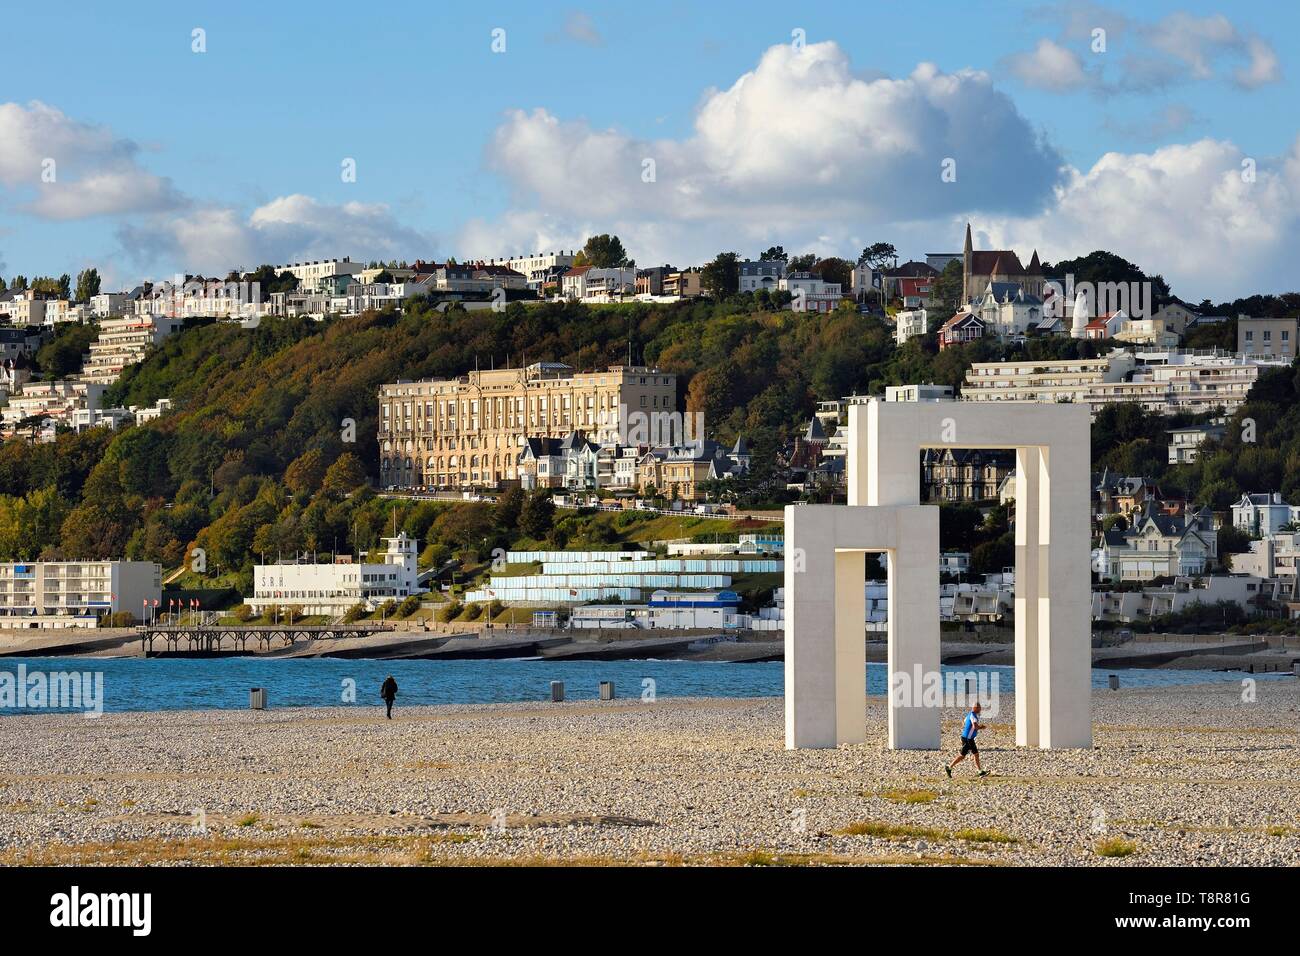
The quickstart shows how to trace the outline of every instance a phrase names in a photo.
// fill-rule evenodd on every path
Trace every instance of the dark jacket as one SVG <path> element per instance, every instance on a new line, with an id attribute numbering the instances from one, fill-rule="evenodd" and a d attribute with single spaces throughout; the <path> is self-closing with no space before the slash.
<path id="1" fill-rule="evenodd" d="M 381 687 L 380 694 L 381 698 L 385 700 L 392 700 L 397 696 L 398 686 L 396 681 L 392 677 L 388 677 L 383 683 Z"/>

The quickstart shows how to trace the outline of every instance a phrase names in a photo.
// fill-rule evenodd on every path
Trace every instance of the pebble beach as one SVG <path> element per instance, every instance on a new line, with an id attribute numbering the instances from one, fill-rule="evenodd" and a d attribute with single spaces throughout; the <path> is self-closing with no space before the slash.
<path id="1" fill-rule="evenodd" d="M 782 700 L 693 698 L 413 707 L 398 706 L 390 722 L 379 707 L 109 713 L 92 720 L 72 713 L 0 717 L 0 864 L 270 865 L 845 865 L 1292 866 L 1300 864 L 1300 691 L 1294 678 L 1257 682 L 1253 701 L 1240 684 L 1094 692 L 1094 750 L 1042 751 L 1014 747 L 1013 702 L 1006 694 L 980 741 L 988 777 L 977 778 L 969 759 L 948 779 L 941 766 L 953 756 L 960 711 L 944 712 L 945 752 L 891 752 L 885 745 L 885 699 L 867 698 L 869 740 L 833 750 L 785 751 Z"/>

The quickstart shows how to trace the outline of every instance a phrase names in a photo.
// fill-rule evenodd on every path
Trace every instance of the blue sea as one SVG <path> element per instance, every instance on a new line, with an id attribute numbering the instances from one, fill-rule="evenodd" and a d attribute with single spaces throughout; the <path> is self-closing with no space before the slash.
<path id="1" fill-rule="evenodd" d="M 268 707 L 379 706 L 378 687 L 390 673 L 399 684 L 398 705 L 476 704 L 549 700 L 551 681 L 564 681 L 567 700 L 598 699 L 600 681 L 614 681 L 616 696 L 638 698 L 652 688 L 655 696 L 756 697 L 783 695 L 782 663 L 724 663 L 664 660 L 625 661 L 463 660 L 268 659 L 255 657 L 142 659 L 0 658 L 0 673 L 16 675 L 0 682 L 14 688 L 21 665 L 29 675 L 74 672 L 103 673 L 104 711 L 144 711 L 248 708 L 250 687 L 266 688 Z M 1104 688 L 1111 673 L 1119 674 L 1122 687 L 1170 686 L 1240 680 L 1245 676 L 1272 680 L 1287 675 L 1245 675 L 1239 672 L 1192 670 L 1093 669 L 1093 687 Z M 995 676 L 1003 692 L 1014 684 L 1014 668 L 1007 666 L 945 666 L 944 672 L 983 674 L 981 689 Z M 868 664 L 868 693 L 884 694 L 886 686 L 885 664 Z M 30 711 L 0 696 L 0 715 Z M 61 709 L 42 706 L 42 713 Z"/>

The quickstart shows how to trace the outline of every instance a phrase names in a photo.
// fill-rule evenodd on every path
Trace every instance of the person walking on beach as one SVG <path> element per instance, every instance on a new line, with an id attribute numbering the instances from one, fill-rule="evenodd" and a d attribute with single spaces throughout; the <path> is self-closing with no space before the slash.
<path id="1" fill-rule="evenodd" d="M 398 686 L 393 676 L 389 675 L 381 685 L 380 696 L 386 702 L 387 718 L 391 720 L 394 701 L 398 691 Z"/>
<path id="2" fill-rule="evenodd" d="M 946 764 L 944 768 L 949 778 L 953 776 L 953 768 L 964 760 L 968 753 L 973 755 L 976 768 L 980 777 L 986 776 L 990 772 L 981 768 L 979 751 L 976 742 L 976 737 L 979 730 L 985 729 L 986 725 L 980 723 L 979 719 L 982 707 L 977 701 L 965 716 L 961 733 L 962 746 L 959 756 L 950 764 Z"/>

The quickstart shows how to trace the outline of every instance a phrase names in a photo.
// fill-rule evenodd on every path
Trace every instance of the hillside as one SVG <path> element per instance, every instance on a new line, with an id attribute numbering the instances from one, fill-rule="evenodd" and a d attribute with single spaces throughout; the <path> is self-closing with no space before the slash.
<path id="1" fill-rule="evenodd" d="M 759 497 L 780 443 L 804 428 L 818 401 L 914 381 L 959 384 L 970 362 L 1003 356 L 995 341 L 937 352 L 915 340 L 897 349 L 884 322 L 846 308 L 828 315 L 759 311 L 744 296 L 731 302 L 589 307 L 575 304 L 511 305 L 505 311 L 372 313 L 318 323 L 304 318 L 266 319 L 256 331 L 214 322 L 197 323 L 165 341 L 145 362 L 129 369 L 107 397 L 112 404 L 146 405 L 170 396 L 176 411 L 141 427 L 62 434 L 51 445 L 9 441 L 0 450 L 0 558 L 121 556 L 178 566 L 191 544 L 205 549 L 210 573 L 248 573 L 255 555 L 364 550 L 419 510 L 378 498 L 365 486 L 377 476 L 376 389 L 395 379 L 452 375 L 492 363 L 549 360 L 589 368 L 625 361 L 628 354 L 677 373 L 682 407 L 704 412 L 708 434 L 727 443 L 743 432 L 755 448 L 755 476 L 750 492 Z M 1291 489 L 1300 473 L 1300 424 L 1296 419 L 1294 374 L 1270 373 L 1250 411 L 1260 423 L 1258 444 L 1207 454 L 1200 466 L 1162 469 L 1163 432 L 1172 422 L 1129 408 L 1094 433 L 1094 458 L 1131 473 L 1146 469 L 1197 498 L 1204 489 L 1219 506 L 1239 490 Z M 439 515 L 434 541 L 428 537 L 433 516 L 408 528 L 442 550 L 482 547 L 484 535 L 463 534 L 456 520 Z M 1004 354 L 1018 359 L 1096 353 L 1104 343 L 1039 340 Z M 348 420 L 355 422 L 355 442 L 343 441 Z"/>

